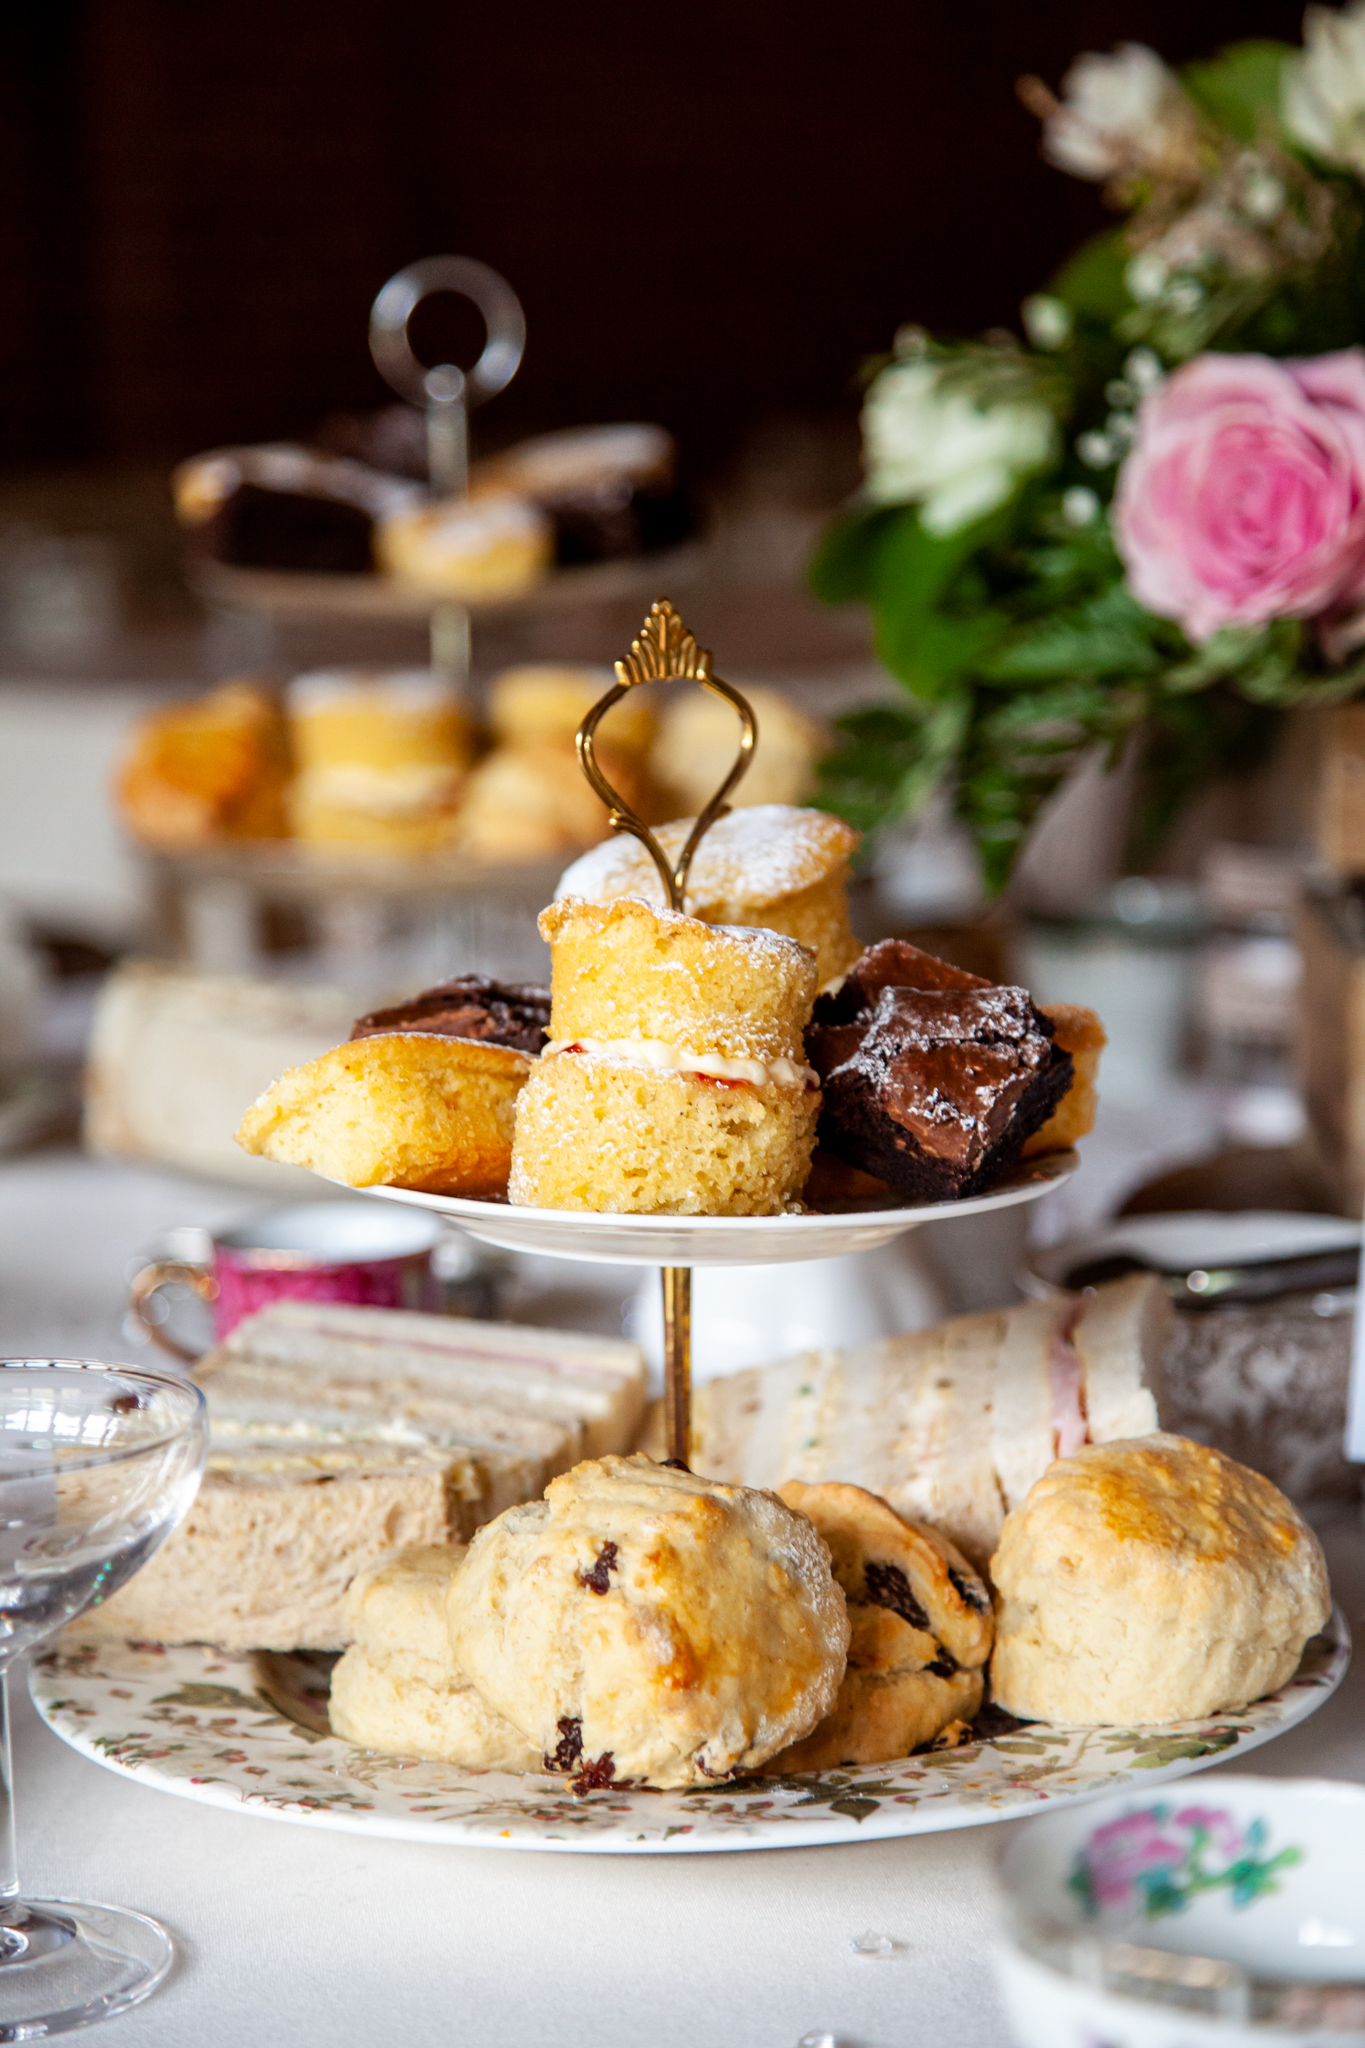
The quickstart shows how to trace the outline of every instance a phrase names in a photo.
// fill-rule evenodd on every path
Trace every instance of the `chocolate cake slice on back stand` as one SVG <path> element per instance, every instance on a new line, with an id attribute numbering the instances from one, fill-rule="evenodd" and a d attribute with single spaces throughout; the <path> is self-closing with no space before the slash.
<path id="1" fill-rule="evenodd" d="M 1022 988 L 997 986 L 899 940 L 886 940 L 864 952 L 837 991 L 818 999 L 807 1037 L 808 1056 L 821 1078 L 825 1101 L 818 1132 L 821 1147 L 921 1201 L 942 1201 L 978 1194 L 996 1184 L 1017 1164 L 1026 1141 L 1046 1123 L 1074 1080 L 1073 1058 L 1056 1043 L 1054 1027 Z"/>

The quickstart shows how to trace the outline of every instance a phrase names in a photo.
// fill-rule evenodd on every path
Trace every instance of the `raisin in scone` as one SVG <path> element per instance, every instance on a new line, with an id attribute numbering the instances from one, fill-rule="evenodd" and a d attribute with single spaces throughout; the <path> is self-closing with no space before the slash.
<path id="1" fill-rule="evenodd" d="M 830 1568 L 828 1551 L 811 1523 L 773 1494 L 718 1484 L 640 1457 L 612 1457 L 583 1463 L 549 1484 L 544 1500 L 508 1510 L 478 1533 L 446 1596 L 446 1622 L 457 1662 L 491 1708 L 515 1726 L 543 1755 L 546 1768 L 572 1778 L 576 1792 L 629 1782 L 669 1788 L 703 1784 L 754 1768 L 816 1725 L 833 1704 L 844 1670 L 849 1634 L 844 1598 Z"/>
<path id="2" fill-rule="evenodd" d="M 414 1546 L 378 1560 L 355 1576 L 344 1600 L 345 1620 L 355 1639 L 332 1673 L 329 1716 L 333 1733 L 362 1748 L 387 1754 L 438 1759 L 469 1769 L 531 1772 L 540 1769 L 540 1757 L 513 1727 L 490 1709 L 454 1663 L 444 1623 L 444 1596 L 465 1554 L 463 1546 Z"/>
<path id="3" fill-rule="evenodd" d="M 889 1762 L 961 1729 L 979 1710 L 993 1630 L 989 1593 L 963 1556 L 937 1531 L 899 1516 L 880 1497 L 858 1486 L 835 1482 L 808 1485 L 793 1480 L 781 1488 L 781 1498 L 812 1521 L 829 1548 L 834 1572 L 847 1600 L 851 1632 L 848 1666 L 833 1709 L 812 1734 L 781 1753 L 766 1767 L 770 1773 L 821 1771 L 845 1764 Z"/>

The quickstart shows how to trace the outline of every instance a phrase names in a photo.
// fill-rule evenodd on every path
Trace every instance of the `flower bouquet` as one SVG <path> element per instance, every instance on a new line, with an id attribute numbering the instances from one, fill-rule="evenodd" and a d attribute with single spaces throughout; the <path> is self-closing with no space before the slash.
<path id="1" fill-rule="evenodd" d="M 1157 843 L 1188 796 L 1216 775 L 1248 771 L 1265 756 L 1288 706 L 1342 701 L 1365 685 L 1365 3 L 1308 9 L 1303 47 L 1248 41 L 1175 73 L 1141 45 L 1078 59 L 1056 97 L 1037 79 L 1021 81 L 1021 96 L 1043 119 L 1043 154 L 1065 172 L 1099 182 L 1125 220 L 1086 245 L 1022 311 L 1023 333 L 954 344 L 903 328 L 891 356 L 871 366 L 862 414 L 866 480 L 859 500 L 825 535 L 810 571 L 820 597 L 870 604 L 880 659 L 902 687 L 895 700 L 846 716 L 824 774 L 824 801 L 865 828 L 913 816 L 941 784 L 979 846 L 988 886 L 1001 887 L 1040 806 L 1084 755 L 1138 753 L 1137 851 Z"/>

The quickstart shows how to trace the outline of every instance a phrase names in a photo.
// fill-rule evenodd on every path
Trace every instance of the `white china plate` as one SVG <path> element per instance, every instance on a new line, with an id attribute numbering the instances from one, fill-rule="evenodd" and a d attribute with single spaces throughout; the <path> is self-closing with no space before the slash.
<path id="1" fill-rule="evenodd" d="M 560 1778 L 465 1772 L 441 1763 L 402 1760 L 360 1751 L 324 1732 L 328 1659 L 114 1643 L 80 1643 L 74 1633 L 36 1662 L 29 1681 L 35 1704 L 50 1727 L 80 1753 L 139 1782 L 206 1804 L 313 1826 L 430 1843 L 568 1852 L 689 1853 L 816 1845 L 929 1833 L 1009 1818 L 1137 1785 L 1145 1789 L 1242 1755 L 1304 1720 L 1336 1690 L 1350 1661 L 1350 1634 L 1338 1610 L 1324 1635 L 1309 1645 L 1297 1674 L 1281 1691 L 1239 1712 L 1155 1728 L 1068 1731 L 1019 1722 L 986 1740 L 897 1762 L 775 1780 L 746 1780 L 690 1792 L 600 1791 L 575 1799 Z"/>
<path id="2" fill-rule="evenodd" d="M 869 1250 L 922 1223 L 985 1213 L 1032 1201 L 1069 1178 L 1081 1163 L 1073 1150 L 1031 1160 L 999 1187 L 984 1195 L 934 1204 L 913 1203 L 811 1214 L 752 1217 L 641 1215 L 522 1207 L 384 1186 L 366 1188 L 367 1194 L 432 1209 L 480 1240 L 505 1249 L 591 1262 L 687 1266 L 760 1265 L 826 1258 Z"/>

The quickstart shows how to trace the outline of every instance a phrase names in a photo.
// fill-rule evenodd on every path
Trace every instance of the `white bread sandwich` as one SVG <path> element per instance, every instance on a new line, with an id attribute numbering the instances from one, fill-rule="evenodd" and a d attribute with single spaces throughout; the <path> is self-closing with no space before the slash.
<path id="1" fill-rule="evenodd" d="M 775 1488 L 789 1481 L 843 1480 L 878 1494 L 903 1516 L 938 1527 L 981 1570 L 992 1555 L 1006 1514 L 1055 1460 L 1089 1443 L 1142 1436 L 1158 1429 L 1162 1355 L 1174 1314 L 1159 1278 L 1143 1274 L 1101 1287 L 1092 1294 L 977 1314 L 845 1351 L 825 1350 L 705 1383 L 694 1394 L 691 1463 L 698 1472 L 732 1483 Z"/>
<path id="2" fill-rule="evenodd" d="M 639 1426 L 644 1394 L 644 1359 L 634 1344 L 568 1333 L 329 1303 L 281 1302 L 244 1321 L 194 1372 L 209 1400 L 210 1450 L 200 1492 L 186 1519 L 146 1567 L 110 1600 L 80 1617 L 80 1635 L 268 1649 L 341 1647 L 351 1638 L 342 1599 L 356 1570 L 395 1546 L 459 1543 L 508 1506 L 539 1497 L 548 1481 L 586 1456 L 628 1450 Z"/>

